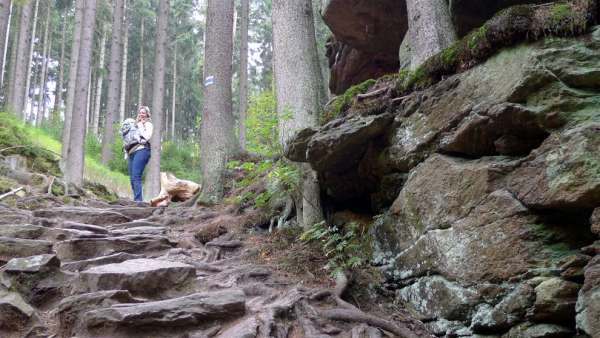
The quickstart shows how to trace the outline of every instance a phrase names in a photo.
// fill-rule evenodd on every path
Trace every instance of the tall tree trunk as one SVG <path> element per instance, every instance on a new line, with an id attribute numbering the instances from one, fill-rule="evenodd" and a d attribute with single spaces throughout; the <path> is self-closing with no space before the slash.
<path id="1" fill-rule="evenodd" d="M 415 69 L 430 57 L 436 54 L 454 42 L 457 38 L 454 26 L 452 22 L 447 0 L 407 0 L 408 22 L 409 26 L 410 42 L 412 49 L 411 69 Z"/>
<path id="2" fill-rule="evenodd" d="M 246 114 L 248 103 L 248 39 L 249 17 L 249 0 L 241 0 L 240 25 L 241 42 L 240 51 L 240 67 L 239 90 L 239 138 L 240 148 L 245 151 L 246 137 L 246 125 L 245 127 Z"/>
<path id="3" fill-rule="evenodd" d="M 12 33 L 11 32 L 12 40 L 9 35 L 9 42 L 11 39 L 10 56 L 7 66 L 7 72 L 5 76 L 5 92 L 7 92 L 5 99 L 5 106 L 10 107 L 12 103 L 14 86 L 13 86 L 16 73 L 17 59 L 17 54 L 19 41 L 20 31 L 20 26 L 21 8 L 24 7 L 15 4 L 12 9 L 13 13 L 11 13 L 12 19 L 11 27 Z"/>
<path id="4" fill-rule="evenodd" d="M 64 13 L 62 19 L 61 43 L 60 52 L 59 69 L 57 83 L 55 93 L 55 101 L 53 110 L 53 114 L 57 117 L 59 113 L 62 106 L 63 94 L 64 65 L 65 61 L 66 29 L 66 23 L 67 19 Z"/>
<path id="5" fill-rule="evenodd" d="M 84 4 L 84 10 L 83 17 L 86 19 L 82 21 L 80 46 L 78 67 L 77 67 L 75 99 L 73 103 L 73 111 L 69 147 L 67 155 L 65 178 L 66 182 L 78 186 L 83 186 L 84 151 L 86 107 L 87 90 L 90 79 L 92 50 L 97 8 L 97 0 L 87 0 Z"/>
<path id="6" fill-rule="evenodd" d="M 27 69 L 26 82 L 24 94 L 24 111 L 23 113 L 25 121 L 27 118 L 25 111 L 28 105 L 29 94 L 31 85 L 32 69 L 32 65 L 33 55 L 35 47 L 35 38 L 37 29 L 39 6 L 39 0 L 35 0 L 35 4 L 34 15 L 31 34 L 30 41 L 29 53 L 28 58 Z M 33 98 L 31 101 L 31 109 L 33 106 Z"/>
<path id="7" fill-rule="evenodd" d="M 31 19 L 33 6 L 33 2 L 26 2 L 21 8 L 16 57 L 15 59 L 13 76 L 11 78 L 11 88 L 9 98 L 9 107 L 19 116 L 24 119 L 25 88 L 28 64 L 27 64 L 29 53 L 29 40 L 31 33 Z"/>
<path id="8" fill-rule="evenodd" d="M 47 55 L 45 61 L 43 73 L 43 85 L 42 90 L 43 90 L 41 99 L 42 103 L 42 123 L 46 116 L 48 111 L 48 107 L 45 100 L 46 100 L 46 85 L 48 81 L 49 65 L 49 61 L 50 55 L 52 48 L 52 39 L 50 39 L 48 43 L 48 50 Z"/>
<path id="9" fill-rule="evenodd" d="M 207 18 L 206 19 L 204 85 L 204 97 L 205 101 L 202 118 L 200 144 L 203 197 L 217 202 L 223 198 L 223 175 L 227 163 L 237 149 L 234 131 L 234 120 L 232 112 L 232 57 L 233 53 L 232 32 L 234 12 L 234 0 L 208 0 Z"/>
<path id="10" fill-rule="evenodd" d="M 102 141 L 102 145 L 101 160 L 103 164 L 108 164 L 111 156 L 111 145 L 114 140 L 114 133 L 113 126 L 116 114 L 118 114 L 120 99 L 120 95 L 121 73 L 122 69 L 121 65 L 123 46 L 123 27 L 124 5 L 124 0 L 115 0 L 114 5 L 112 23 L 112 32 L 110 56 L 107 100 L 104 129 Z"/>
<path id="11" fill-rule="evenodd" d="M 175 42 L 174 48 L 173 61 L 172 66 L 173 64 L 173 74 L 172 93 L 171 116 L 171 139 L 174 140 L 175 138 L 175 129 L 176 107 L 176 101 L 177 97 L 176 93 L 177 86 L 176 88 L 177 80 L 177 45 Z"/>
<path id="12" fill-rule="evenodd" d="M 95 103 L 94 108 L 93 118 L 92 125 L 92 133 L 98 137 L 100 115 L 101 101 L 101 97 L 103 85 L 103 72 L 105 65 L 104 66 L 105 61 L 107 32 L 106 26 L 102 28 L 102 37 L 101 41 L 99 62 L 98 69 L 98 75 L 96 87 Z"/>
<path id="13" fill-rule="evenodd" d="M 69 70 L 69 78 L 68 82 L 64 124 L 62 136 L 62 149 L 61 153 L 63 161 L 63 171 L 66 170 L 65 166 L 69 148 L 71 128 L 71 124 L 73 113 L 75 94 L 77 74 L 81 41 L 81 31 L 84 6 L 84 1 L 75 1 L 75 22 L 71 52 Z"/>
<path id="14" fill-rule="evenodd" d="M 129 43 L 128 34 L 128 21 L 126 5 L 126 0 L 125 2 L 124 19 L 123 27 L 124 39 L 122 61 L 121 82 L 121 86 L 119 106 L 119 121 L 123 121 L 125 118 L 125 102 L 127 90 L 127 77 L 128 55 L 128 47 Z"/>
<path id="15" fill-rule="evenodd" d="M 46 19 L 44 28 L 42 60 L 42 67 L 40 76 L 39 89 L 37 100 L 35 125 L 40 126 L 44 118 L 44 113 L 45 109 L 42 107 L 46 105 L 44 101 L 45 95 L 46 79 L 46 75 L 48 63 L 48 56 L 50 45 L 49 37 L 51 14 L 51 4 L 48 2 L 46 10 Z"/>
<path id="16" fill-rule="evenodd" d="M 93 89 L 92 86 L 94 78 L 94 74 L 92 70 L 90 70 L 90 75 L 88 80 L 86 96 L 86 101 L 85 110 L 86 114 L 85 123 L 86 121 L 85 127 L 86 135 L 89 131 L 89 127 L 91 123 L 90 123 L 92 116 L 91 107 L 92 109 L 92 98 L 91 94 Z"/>
<path id="17" fill-rule="evenodd" d="M 169 0 L 160 0 L 157 16 L 157 31 L 155 49 L 156 47 L 155 55 L 153 85 L 153 91 L 151 111 L 154 130 L 151 140 L 151 156 L 148 171 L 146 178 L 146 196 L 155 196 L 159 194 L 160 190 L 161 136 L 163 120 L 163 102 L 165 94 L 165 81 L 166 49 L 169 9 Z"/>
<path id="18" fill-rule="evenodd" d="M 140 49 L 139 70 L 139 74 L 137 104 L 139 106 L 143 105 L 143 98 L 144 76 L 144 36 L 145 22 L 143 17 L 141 20 L 140 44 Z"/>
<path id="19" fill-rule="evenodd" d="M 8 38 L 10 34 L 10 24 L 12 13 L 12 4 L 11 0 L 0 0 L 0 90 L 4 93 L 3 89 L 4 83 L 5 63 L 6 59 L 8 42 Z"/>
<path id="20" fill-rule="evenodd" d="M 308 127 L 313 127 L 317 125 L 322 93 L 319 82 L 320 72 L 316 44 L 312 4 L 310 0 L 299 0 L 291 2 L 284 0 L 273 0 L 272 20 L 273 24 L 274 61 L 275 87 L 279 120 L 279 137 L 281 144 L 285 147 L 298 131 Z M 322 214 L 319 195 L 319 186 L 314 172 L 309 165 L 302 165 L 303 171 L 303 187 L 301 203 L 297 203 L 297 213 L 302 226 L 307 227 L 322 220 Z M 285 117 L 290 113 L 294 114 L 292 118 Z"/>

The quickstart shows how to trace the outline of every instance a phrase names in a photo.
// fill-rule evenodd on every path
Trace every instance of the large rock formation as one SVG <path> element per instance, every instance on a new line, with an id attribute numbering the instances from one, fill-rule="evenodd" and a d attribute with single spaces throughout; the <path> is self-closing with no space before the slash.
<path id="1" fill-rule="evenodd" d="M 595 338 L 599 333 L 598 258 L 590 258 L 600 252 L 597 241 L 600 200 L 600 57 L 600 27 L 595 27 L 590 34 L 577 38 L 553 38 L 505 49 L 482 64 L 460 74 L 451 76 L 426 89 L 398 98 L 386 94 L 358 98 L 341 118 L 330 122 L 319 129 L 301 133 L 288 154 L 292 159 L 309 162 L 317 170 L 326 195 L 335 207 L 342 204 L 362 213 L 371 206 L 372 212 L 386 210 L 372 225 L 374 261 L 387 275 L 387 287 L 395 291 L 397 299 L 418 314 L 436 335 L 463 336 L 493 335 L 505 337 L 573 337 L 577 328 Z M 385 86 L 385 79 L 370 90 L 376 91 Z M 381 199 L 395 190 L 394 198 Z M 451 1 L 455 14 L 459 6 Z"/>
<path id="2" fill-rule="evenodd" d="M 341 94 L 350 87 L 369 79 L 375 79 L 387 74 L 393 73 L 410 65 L 413 56 L 410 52 L 411 42 L 408 38 L 409 19 L 408 18 L 406 0 L 330 0 L 324 1 L 322 14 L 325 22 L 331 30 L 333 35 L 327 47 L 327 52 L 331 74 L 329 87 L 332 93 Z M 449 0 L 451 18 L 459 37 L 463 37 L 470 31 L 477 28 L 499 11 L 512 5 L 545 2 L 541 0 L 492 0 L 488 1 L 472 0 Z"/>

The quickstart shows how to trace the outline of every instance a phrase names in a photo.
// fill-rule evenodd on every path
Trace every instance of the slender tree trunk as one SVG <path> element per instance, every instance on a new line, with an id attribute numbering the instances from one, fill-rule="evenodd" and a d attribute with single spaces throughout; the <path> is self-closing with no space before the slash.
<path id="1" fill-rule="evenodd" d="M 151 157 L 146 178 L 146 196 L 155 196 L 159 194 L 160 190 L 161 136 L 163 120 L 163 103 L 165 92 L 165 81 L 166 49 L 169 9 L 169 0 L 160 0 L 157 16 L 156 47 L 154 67 L 152 106 L 151 108 L 154 131 L 151 140 Z"/>
<path id="2" fill-rule="evenodd" d="M 91 117 L 92 113 L 91 110 L 92 104 L 91 100 L 92 98 L 91 94 L 93 89 L 92 86 L 94 78 L 94 74 L 93 74 L 92 70 L 90 70 L 90 74 L 87 85 L 86 99 L 85 112 L 86 116 L 85 121 L 86 122 L 85 127 L 86 135 L 89 131 L 89 127 L 91 123 L 90 123 L 92 116 Z"/>
<path id="3" fill-rule="evenodd" d="M 62 21 L 61 43 L 60 52 L 59 69 L 57 83 L 55 93 L 55 102 L 53 110 L 53 114 L 57 117 L 62 106 L 63 94 L 63 85 L 64 73 L 66 36 L 66 16 L 67 15 L 63 14 Z"/>
<path id="4" fill-rule="evenodd" d="M 125 102 L 127 90 L 127 77 L 128 55 L 128 47 L 129 43 L 128 34 L 128 19 L 127 15 L 126 4 L 125 3 L 123 30 L 124 35 L 123 54 L 122 58 L 121 85 L 119 109 L 119 121 L 123 121 L 125 118 Z"/>
<path id="5" fill-rule="evenodd" d="M 249 16 L 249 0 L 241 0 L 241 11 L 240 16 L 241 20 L 240 27 L 241 38 L 240 55 L 240 67 L 239 90 L 239 141 L 241 149 L 245 151 L 246 137 L 246 128 L 245 124 L 248 101 L 248 38 Z"/>
<path id="6" fill-rule="evenodd" d="M 44 29 L 42 60 L 42 67 L 40 76 L 39 89 L 37 100 L 35 125 L 40 126 L 44 118 L 44 113 L 45 109 L 43 108 L 44 104 L 46 81 L 46 76 L 48 61 L 48 56 L 50 45 L 49 37 L 51 14 L 51 6 L 48 2 L 46 10 L 46 20 L 45 24 Z"/>
<path id="7" fill-rule="evenodd" d="M 33 2 L 26 2 L 21 8 L 17 49 L 17 54 L 15 60 L 14 76 L 11 79 L 11 87 L 9 105 L 14 112 L 24 120 L 25 89 L 29 55 L 28 51 L 30 46 L 29 39 L 31 36 L 31 19 L 33 6 Z"/>
<path id="8" fill-rule="evenodd" d="M 46 103 L 46 85 L 48 81 L 49 65 L 50 54 L 52 49 L 52 40 L 50 37 L 48 44 L 48 50 L 44 65 L 43 76 L 43 83 L 41 100 L 42 104 L 42 123 L 45 118 L 46 118 L 48 111 L 48 107 Z"/>
<path id="9" fill-rule="evenodd" d="M 106 45 L 107 33 L 107 29 L 103 28 L 102 34 L 102 38 L 101 42 L 99 63 L 98 70 L 98 75 L 96 87 L 95 103 L 94 108 L 92 127 L 92 133 L 98 137 L 101 103 L 101 97 L 103 85 L 103 74 L 102 70 L 104 69 Z"/>
<path id="10" fill-rule="evenodd" d="M 67 91 L 67 96 L 65 112 L 65 117 L 62 138 L 62 151 L 61 151 L 63 163 L 66 163 L 69 147 L 71 128 L 71 124 L 73 113 L 78 65 L 81 41 L 81 31 L 83 15 L 83 1 L 75 1 L 75 22 L 71 52 L 68 84 Z M 63 171 L 67 170 L 63 166 Z"/>
<path id="11" fill-rule="evenodd" d="M 204 96 L 205 101 L 202 118 L 200 143 L 202 182 L 204 198 L 215 201 L 221 200 L 223 196 L 223 175 L 227 163 L 237 150 L 236 139 L 234 133 L 234 120 L 232 112 L 232 65 L 231 61 L 233 52 L 232 33 L 234 10 L 234 0 L 208 0 L 205 41 Z"/>
<path id="12" fill-rule="evenodd" d="M 137 102 L 138 106 L 143 105 L 143 98 L 144 76 L 144 36 L 145 22 L 143 18 L 141 19 L 140 48 L 139 73 L 138 92 L 138 96 Z"/>
<path id="13" fill-rule="evenodd" d="M 32 70 L 32 65 L 33 55 L 35 47 L 35 39 L 37 27 L 38 20 L 39 4 L 39 0 L 35 0 L 35 5 L 31 36 L 30 41 L 29 55 L 28 59 L 27 68 L 26 82 L 24 94 L 24 110 L 23 114 L 24 116 L 24 120 L 28 120 L 25 111 L 28 106 L 30 88 L 31 84 Z M 33 106 L 33 98 L 31 101 L 31 109 Z"/>
<path id="14" fill-rule="evenodd" d="M 4 76 L 8 42 L 8 38 L 10 34 L 10 24 L 12 13 L 12 4 L 11 0 L 0 0 L 0 90 L 4 93 L 3 89 L 4 85 Z"/>
<path id="15" fill-rule="evenodd" d="M 174 140 L 175 138 L 175 126 L 176 108 L 176 104 L 177 94 L 176 90 L 177 78 L 177 44 L 174 45 L 173 66 L 173 74 L 172 93 L 171 116 L 171 139 Z"/>
<path id="16" fill-rule="evenodd" d="M 82 21 L 79 60 L 77 69 L 76 84 L 76 92 L 75 99 L 73 106 L 73 114 L 71 124 L 71 129 L 69 147 L 67 156 L 65 178 L 66 182 L 78 186 L 83 186 L 84 150 L 86 106 L 87 89 L 90 79 L 92 50 L 97 8 L 97 4 L 96 0 L 86 0 L 84 6 L 84 12 L 83 17 L 86 19 Z"/>
<path id="17" fill-rule="evenodd" d="M 124 0 L 115 0 L 114 4 L 112 24 L 112 32 L 110 56 L 107 100 L 104 129 L 102 141 L 102 145 L 101 160 L 103 164 L 108 164 L 111 157 L 111 145 L 114 140 L 114 133 L 113 126 L 116 114 L 118 114 L 120 99 L 120 90 L 122 65 L 121 67 L 123 44 L 123 28 Z"/>
<path id="18" fill-rule="evenodd" d="M 18 57 L 17 59 L 19 45 L 20 41 L 21 22 L 21 18 L 23 10 L 20 9 L 26 6 L 18 6 L 13 7 L 14 14 L 11 15 L 16 18 L 13 22 L 13 28 L 10 59 L 9 62 L 9 72 L 8 70 L 6 85 L 8 94 L 5 100 L 6 105 L 10 109 L 12 109 L 16 114 L 16 110 L 14 108 L 14 96 L 17 71 Z"/>
<path id="19" fill-rule="evenodd" d="M 322 92 L 320 88 L 320 71 L 316 44 L 312 4 L 310 0 L 299 0 L 291 2 L 284 0 L 273 0 L 273 9 L 272 13 L 273 29 L 275 87 L 279 120 L 279 136 L 281 144 L 285 147 L 289 141 L 301 129 L 317 126 Z M 301 226 L 307 227 L 322 220 L 319 187 L 315 172 L 307 165 L 302 165 L 303 173 L 303 181 L 302 202 L 297 204 L 297 211 Z M 294 114 L 292 118 L 286 118 L 290 113 Z"/>
<path id="20" fill-rule="evenodd" d="M 447 0 L 407 0 L 408 17 L 410 40 L 412 51 L 411 69 L 415 69 L 430 57 L 436 54 L 447 47 L 457 39 L 457 37 L 450 13 Z"/>

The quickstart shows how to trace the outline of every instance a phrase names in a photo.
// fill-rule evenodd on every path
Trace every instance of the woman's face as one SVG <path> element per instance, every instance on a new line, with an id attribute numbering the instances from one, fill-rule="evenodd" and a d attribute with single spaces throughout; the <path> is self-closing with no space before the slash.
<path id="1" fill-rule="evenodd" d="M 139 110 L 137 118 L 139 120 L 146 120 L 148 119 L 148 115 L 146 111 L 144 109 L 140 109 L 142 110 Z"/>

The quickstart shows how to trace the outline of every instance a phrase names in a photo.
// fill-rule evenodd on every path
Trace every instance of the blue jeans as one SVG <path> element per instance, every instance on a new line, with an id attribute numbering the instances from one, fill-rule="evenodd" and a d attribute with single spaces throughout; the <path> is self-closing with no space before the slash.
<path id="1" fill-rule="evenodd" d="M 143 148 L 129 155 L 128 162 L 128 172 L 130 177 L 130 181 L 134 196 L 134 201 L 143 201 L 142 196 L 142 176 L 145 168 L 150 158 L 151 150 L 147 148 Z"/>

